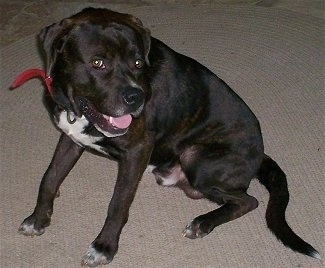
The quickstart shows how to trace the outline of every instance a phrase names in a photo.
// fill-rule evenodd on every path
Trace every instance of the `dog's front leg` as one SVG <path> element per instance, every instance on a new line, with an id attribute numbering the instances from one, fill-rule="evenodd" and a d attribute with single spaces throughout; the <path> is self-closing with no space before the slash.
<path id="1" fill-rule="evenodd" d="M 135 196 L 138 185 L 147 166 L 151 152 L 150 146 L 141 145 L 125 153 L 119 162 L 118 177 L 115 186 L 113 195 L 108 208 L 108 213 L 103 228 L 97 237 L 90 246 L 82 261 L 82 264 L 93 267 L 98 265 L 102 265 L 111 262 L 118 249 L 118 245 L 120 234 L 124 225 L 125 225 L 128 219 L 129 209 Z"/>
<path id="2" fill-rule="evenodd" d="M 84 149 L 72 141 L 69 137 L 64 134 L 62 134 L 58 143 L 52 160 L 48 168 L 43 177 L 39 188 L 39 192 L 36 206 L 33 213 L 29 217 L 24 220 L 19 229 L 19 232 L 28 236 L 40 235 L 44 233 L 45 229 L 50 223 L 51 216 L 53 211 L 53 204 L 59 188 L 61 184 L 81 155 Z"/>

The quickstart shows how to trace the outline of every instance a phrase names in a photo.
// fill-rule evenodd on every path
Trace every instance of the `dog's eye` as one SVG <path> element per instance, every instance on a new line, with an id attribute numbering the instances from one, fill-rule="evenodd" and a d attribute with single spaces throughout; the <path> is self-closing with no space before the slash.
<path id="1" fill-rule="evenodd" d="M 96 59 L 92 61 L 91 64 L 93 68 L 98 69 L 105 69 L 106 67 L 103 61 L 104 60 Z"/>
<path id="2" fill-rule="evenodd" d="M 142 68 L 144 64 L 143 60 L 139 59 L 135 61 L 135 66 L 139 69 L 141 69 Z"/>

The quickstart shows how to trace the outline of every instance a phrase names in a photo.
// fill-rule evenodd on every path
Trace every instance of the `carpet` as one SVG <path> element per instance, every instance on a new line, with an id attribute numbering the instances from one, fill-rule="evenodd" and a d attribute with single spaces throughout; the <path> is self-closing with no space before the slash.
<path id="1" fill-rule="evenodd" d="M 152 35 L 161 39 L 173 48 L 198 60 L 227 82 L 248 104 L 260 120 L 265 142 L 265 151 L 276 160 L 287 174 L 291 198 L 287 211 L 287 220 L 296 233 L 316 248 L 324 259 L 325 254 L 324 235 L 324 121 L 323 115 L 324 103 L 323 32 L 324 20 L 285 10 L 250 6 L 198 5 L 194 6 L 182 6 L 134 7 L 116 11 L 131 13 L 139 17 L 152 31 Z M 114 185 L 116 173 L 116 164 L 105 159 L 88 153 L 84 154 L 61 187 L 61 196 L 56 200 L 52 223 L 41 237 L 28 238 L 18 234 L 17 230 L 22 220 L 31 213 L 34 207 L 40 180 L 48 165 L 59 137 L 58 131 L 54 128 L 42 103 L 42 83 L 37 80 L 32 80 L 13 92 L 8 89 L 15 76 L 26 68 L 42 67 L 33 35 L 1 48 L 0 136 L 1 140 L 0 167 L 0 195 L 1 267 L 80 267 L 81 257 L 101 229 Z M 204 200 L 197 201 L 189 199 L 178 189 L 161 187 L 156 184 L 153 175 L 145 173 L 131 209 L 129 221 L 122 232 L 119 251 L 109 268 L 145 267 L 166 268 L 270 267 L 323 267 L 324 262 L 295 253 L 278 242 L 267 228 L 264 217 L 269 196 L 266 190 L 254 180 L 248 192 L 259 200 L 259 207 L 244 217 L 218 227 L 205 238 L 192 241 L 182 237 L 181 233 L 186 224 L 196 216 L 214 209 L 216 205 Z M 53 13 L 53 22 L 79 10 L 62 9 Z"/>

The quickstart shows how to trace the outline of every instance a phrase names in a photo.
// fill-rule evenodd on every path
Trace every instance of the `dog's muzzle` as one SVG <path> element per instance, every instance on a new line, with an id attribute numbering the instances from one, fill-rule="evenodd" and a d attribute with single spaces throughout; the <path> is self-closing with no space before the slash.
<path id="1" fill-rule="evenodd" d="M 80 97 L 76 97 L 76 102 L 79 108 L 81 113 L 86 117 L 88 121 L 94 125 L 98 130 L 104 133 L 106 132 L 112 134 L 123 134 L 126 132 L 132 121 L 132 117 L 129 113 L 120 117 L 114 117 L 110 116 L 100 113 L 95 109 L 94 105 L 90 103 L 87 99 Z"/>

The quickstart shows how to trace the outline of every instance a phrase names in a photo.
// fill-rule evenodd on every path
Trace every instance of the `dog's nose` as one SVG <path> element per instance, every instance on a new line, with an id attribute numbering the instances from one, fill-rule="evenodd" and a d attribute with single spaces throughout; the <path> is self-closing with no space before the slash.
<path id="1" fill-rule="evenodd" d="M 144 101 L 144 93 L 142 89 L 134 87 L 128 87 L 124 90 L 123 94 L 123 98 L 124 102 L 130 106 L 134 106 L 138 107 L 141 106 Z"/>

